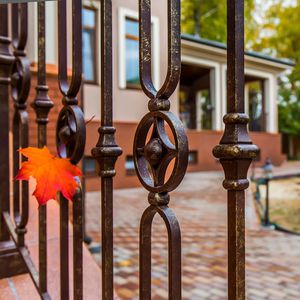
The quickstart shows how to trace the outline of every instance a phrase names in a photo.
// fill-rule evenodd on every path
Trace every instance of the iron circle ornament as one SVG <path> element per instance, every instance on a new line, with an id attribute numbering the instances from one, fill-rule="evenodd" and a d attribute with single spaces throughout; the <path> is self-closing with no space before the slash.
<path id="1" fill-rule="evenodd" d="M 58 118 L 56 130 L 56 142 L 58 155 L 63 158 L 69 158 L 72 164 L 76 164 L 80 161 L 84 153 L 85 143 L 86 130 L 84 117 L 82 111 L 78 106 L 74 105 L 65 105 L 61 111 Z"/>
<path id="2" fill-rule="evenodd" d="M 31 82 L 30 73 L 30 64 L 28 59 L 29 58 L 20 56 L 15 58 L 11 75 L 11 92 L 13 100 L 20 105 L 21 104 L 25 104 L 26 101 L 29 94 L 30 88 L 30 80 Z"/>
<path id="3" fill-rule="evenodd" d="M 135 135 L 133 151 L 135 169 L 138 177 L 143 186 L 149 191 L 155 193 L 165 193 L 173 191 L 181 182 L 187 169 L 188 161 L 188 140 L 183 125 L 174 114 L 168 111 L 153 111 L 146 114 L 139 124 Z M 173 168 L 170 177 L 166 179 L 168 167 L 173 159 L 174 161 Z M 167 131 L 167 124 L 174 138 L 174 145 L 170 140 Z"/>

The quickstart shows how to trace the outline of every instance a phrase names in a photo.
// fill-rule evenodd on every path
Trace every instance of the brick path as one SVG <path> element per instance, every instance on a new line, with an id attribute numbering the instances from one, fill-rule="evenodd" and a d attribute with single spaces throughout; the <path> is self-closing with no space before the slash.
<path id="1" fill-rule="evenodd" d="M 222 300 L 227 298 L 226 287 L 227 289 L 226 234 L 226 193 L 221 187 L 222 174 L 215 172 L 197 173 L 187 175 L 183 184 L 171 196 L 171 206 L 177 216 L 181 225 L 182 235 L 183 291 L 183 299 L 195 300 L 197 299 Z M 246 218 L 246 257 L 247 269 L 246 273 L 247 293 L 247 299 L 252 300 L 268 299 L 273 300 L 287 300 L 300 299 L 300 237 L 273 231 L 261 228 L 257 219 L 251 196 L 249 191 L 247 199 Z M 147 194 L 143 189 L 115 190 L 115 286 L 117 295 L 122 299 L 138 299 L 138 237 L 140 216 L 147 205 Z M 154 221 L 153 234 L 153 270 L 152 299 L 167 299 L 166 234 L 158 216 Z M 99 242 L 100 238 L 99 229 L 99 193 L 89 193 L 87 200 L 87 231 L 93 237 L 95 242 Z M 100 263 L 100 255 L 96 253 L 95 258 Z"/>

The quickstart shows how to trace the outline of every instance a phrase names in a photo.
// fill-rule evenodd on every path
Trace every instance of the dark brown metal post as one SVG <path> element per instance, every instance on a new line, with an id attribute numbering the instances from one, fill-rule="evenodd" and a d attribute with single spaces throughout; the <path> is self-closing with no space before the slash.
<path id="1" fill-rule="evenodd" d="M 101 10 L 101 126 L 99 129 L 99 140 L 96 146 L 92 151 L 92 154 L 98 162 L 99 168 L 99 176 L 101 176 L 101 207 L 102 249 L 102 299 L 109 300 L 113 300 L 113 224 L 113 178 L 115 175 L 115 164 L 117 159 L 122 153 L 121 148 L 117 146 L 114 136 L 115 132 L 113 125 L 113 113 L 112 76 L 112 68 L 113 64 L 112 57 L 112 4 L 111 0 L 103 0 Z"/>
<path id="2" fill-rule="evenodd" d="M 225 179 L 223 183 L 224 188 L 228 190 L 228 299 L 233 300 L 245 300 L 245 190 L 249 185 L 247 178 L 247 172 L 252 161 L 256 156 L 258 149 L 251 141 L 248 134 L 247 127 L 249 120 L 248 116 L 244 112 L 244 0 L 227 0 L 227 41 L 228 45 L 227 56 L 227 113 L 224 118 L 225 127 L 225 131 L 219 145 L 215 147 L 213 152 L 215 157 L 219 158 L 225 173 Z"/>
<path id="3" fill-rule="evenodd" d="M 10 203 L 10 193 L 9 186 L 10 188 L 9 158 L 9 95 L 10 75 L 14 59 L 9 49 L 10 44 L 10 40 L 8 37 L 8 5 L 0 5 L 0 76 L 0 124 L 1 128 L 0 133 L 0 139 L 2 142 L 2 147 L 0 147 L 0 163 L 1 167 L 0 178 L 0 228 L 0 241 L 8 241 L 10 237 L 3 218 L 3 211 L 9 211 Z"/>
<path id="4" fill-rule="evenodd" d="M 59 85 L 63 98 L 62 102 L 64 106 L 61 111 L 58 117 L 56 132 L 57 149 L 59 156 L 70 159 L 71 163 L 76 164 L 80 161 L 84 153 L 86 132 L 85 122 L 82 110 L 78 105 L 78 100 L 77 95 L 80 91 L 82 79 L 82 0 L 72 0 L 72 75 L 69 84 L 68 77 L 67 52 L 67 0 L 62 0 L 58 2 L 58 27 L 59 73 Z M 73 198 L 73 262 L 74 300 L 83 300 L 83 259 L 82 255 L 83 239 L 83 216 L 82 193 L 80 186 Z M 60 229 L 60 248 L 61 276 L 60 280 L 61 290 L 61 299 L 69 299 L 69 260 L 68 249 L 69 245 L 68 226 L 68 200 L 60 195 L 61 208 Z"/>
<path id="5" fill-rule="evenodd" d="M 9 86 L 11 82 L 10 76 L 11 74 L 14 61 L 14 57 L 10 51 L 10 47 L 11 41 L 8 36 L 8 5 L 0 5 L 0 129 L 0 138 L 1 142 L 0 153 L 0 164 L 1 168 L 0 177 L 0 265 L 2 266 L 0 269 L 0 278 L 8 277 L 23 273 L 26 271 L 15 244 L 10 239 L 10 233 L 5 221 L 4 214 L 10 212 L 10 182 L 11 176 L 9 168 L 10 167 L 9 146 Z"/>
<path id="6" fill-rule="evenodd" d="M 45 53 L 46 45 L 45 26 L 46 22 L 45 7 L 45 2 L 38 2 L 38 41 L 37 39 L 38 46 L 38 67 L 36 92 L 36 97 L 32 105 L 36 113 L 37 118 L 36 121 L 38 125 L 38 147 L 42 148 L 47 145 L 47 133 L 48 115 L 50 110 L 53 106 L 53 103 L 48 95 L 48 87 L 46 84 L 46 57 Z M 39 285 L 40 293 L 43 294 L 47 292 L 47 205 L 39 206 Z"/>
<path id="7" fill-rule="evenodd" d="M 176 300 L 181 300 L 181 239 L 180 228 L 175 215 L 168 206 L 170 199 L 169 192 L 177 188 L 185 174 L 188 162 L 188 142 L 182 123 L 169 111 L 170 105 L 169 98 L 175 90 L 180 77 L 181 65 L 180 10 L 180 0 L 168 0 L 168 66 L 166 79 L 160 90 L 156 90 L 152 81 L 151 66 L 152 55 L 151 50 L 151 3 L 146 0 L 139 0 L 139 7 L 140 65 L 140 81 L 144 92 L 150 99 L 148 103 L 149 113 L 143 118 L 138 126 L 135 136 L 133 150 L 136 173 L 143 186 L 149 191 L 148 201 L 150 205 L 143 214 L 140 225 L 140 300 L 151 300 L 151 230 L 153 217 L 157 214 L 161 216 L 168 230 L 168 246 L 169 259 L 168 263 L 169 281 L 169 299 Z M 169 164 L 174 159 L 173 171 L 168 179 L 166 174 Z M 171 131 L 174 141 L 174 145 L 170 140 L 167 131 L 167 126 Z"/>
<path id="8" fill-rule="evenodd" d="M 9 161 L 10 163 L 8 133 L 9 135 L 9 105 L 8 101 L 9 97 L 9 84 L 11 84 L 11 94 L 14 101 L 15 110 L 12 129 L 13 137 L 13 172 L 19 165 L 19 156 L 16 151 L 19 147 L 26 147 L 28 143 L 28 115 L 26 109 L 26 101 L 29 93 L 30 81 L 29 63 L 24 50 L 26 45 L 27 37 L 27 4 L 20 5 L 20 11 L 17 4 L 12 6 L 12 43 L 14 56 L 9 52 L 10 40 L 8 37 L 8 5 L 0 5 L 0 17 L 2 22 L 0 32 L 0 84 L 1 106 L 0 108 L 1 138 L 4 142 L 3 151 L 0 156 L 0 162 L 3 169 L 0 176 L 1 191 L 0 208 L 1 217 L 0 228 L 0 240 L 5 240 L 0 243 L 0 265 L 4 266 L 0 272 L 0 278 L 7 277 L 27 272 L 20 255 L 17 251 L 19 248 L 24 246 L 24 240 L 28 216 L 28 183 L 14 182 L 13 189 L 13 215 L 15 223 L 12 227 L 14 236 L 10 242 L 10 237 L 12 237 L 11 228 L 6 221 L 7 216 L 10 220 L 10 195 L 9 187 L 12 174 L 9 174 Z"/>
<path id="9" fill-rule="evenodd" d="M 12 134 L 13 132 L 13 170 L 15 175 L 19 168 L 20 154 L 17 152 L 19 148 L 26 148 L 28 145 L 29 120 L 27 110 L 27 100 L 30 88 L 30 74 L 29 61 L 26 55 L 25 47 L 27 42 L 28 24 L 28 8 L 26 3 L 21 4 L 12 4 L 12 40 L 13 52 L 15 59 L 11 76 L 11 95 L 14 102 L 14 112 Z M 15 181 L 13 184 L 13 208 L 16 227 L 16 231 L 18 238 L 18 246 L 24 246 L 25 240 L 26 227 L 28 220 L 28 196 L 29 198 L 28 182 L 22 182 L 22 183 Z M 20 210 L 20 205 L 23 208 Z"/>

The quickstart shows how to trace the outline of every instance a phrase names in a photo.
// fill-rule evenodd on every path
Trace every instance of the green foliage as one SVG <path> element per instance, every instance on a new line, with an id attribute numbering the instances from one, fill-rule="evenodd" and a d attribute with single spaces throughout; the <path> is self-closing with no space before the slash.
<path id="1" fill-rule="evenodd" d="M 300 131 L 300 90 L 299 86 L 292 88 L 291 83 L 281 83 L 279 93 L 280 97 L 279 98 L 278 108 L 279 114 L 279 131 L 291 135 L 299 135 Z"/>
<path id="2" fill-rule="evenodd" d="M 226 0 L 182 0 L 182 31 L 189 34 L 198 35 L 204 38 L 225 43 L 226 41 Z M 251 40 L 254 33 L 257 27 L 255 26 L 256 22 L 251 16 L 251 12 L 255 9 L 255 0 L 245 0 L 245 17 L 247 25 L 245 29 L 246 41 Z"/>
<path id="3" fill-rule="evenodd" d="M 300 24 L 300 0 L 298 0 L 292 5 L 290 1 L 282 0 L 273 0 L 270 6 L 261 17 L 258 1 L 252 0 L 245 0 L 245 27 L 246 49 L 265 53 L 272 56 L 288 58 L 294 60 L 296 64 L 295 69 L 289 74 L 281 78 L 279 82 L 279 127 L 280 131 L 292 135 L 300 135 L 300 32 L 298 24 Z M 226 43 L 226 0 L 182 0 L 182 31 L 189 34 L 198 35 L 204 38 Z M 259 22 L 254 18 L 260 13 Z M 260 4 L 265 6 L 265 3 Z"/>
<path id="4" fill-rule="evenodd" d="M 300 32 L 298 24 L 300 24 L 300 0 L 296 1 L 295 5 L 287 5 L 285 0 L 276 0 L 270 7 L 267 12 L 260 30 L 262 34 L 257 40 L 255 40 L 252 46 L 255 51 L 262 51 L 268 54 L 291 59 L 295 61 L 296 65 L 293 71 L 286 76 L 282 77 L 279 83 L 279 104 L 278 108 L 279 114 L 279 128 L 281 132 L 293 135 L 300 135 L 300 49 L 299 45 L 300 37 Z"/>

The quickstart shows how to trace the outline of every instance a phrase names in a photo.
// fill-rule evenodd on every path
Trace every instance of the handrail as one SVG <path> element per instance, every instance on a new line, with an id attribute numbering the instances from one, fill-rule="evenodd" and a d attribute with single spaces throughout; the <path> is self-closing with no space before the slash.
<path id="1" fill-rule="evenodd" d="M 292 230 L 290 230 L 270 220 L 270 200 L 269 185 L 270 181 L 274 181 L 293 178 L 297 178 L 300 177 L 300 173 L 294 173 L 292 174 L 274 175 L 271 177 L 258 177 L 252 180 L 255 184 L 256 185 L 255 198 L 257 204 L 260 208 L 258 212 L 260 218 L 263 225 L 265 226 L 272 227 L 277 230 L 291 234 L 298 235 L 300 235 L 300 233 Z M 265 185 L 266 187 L 266 202 L 265 200 L 266 205 L 265 206 L 261 200 L 260 185 Z"/>

